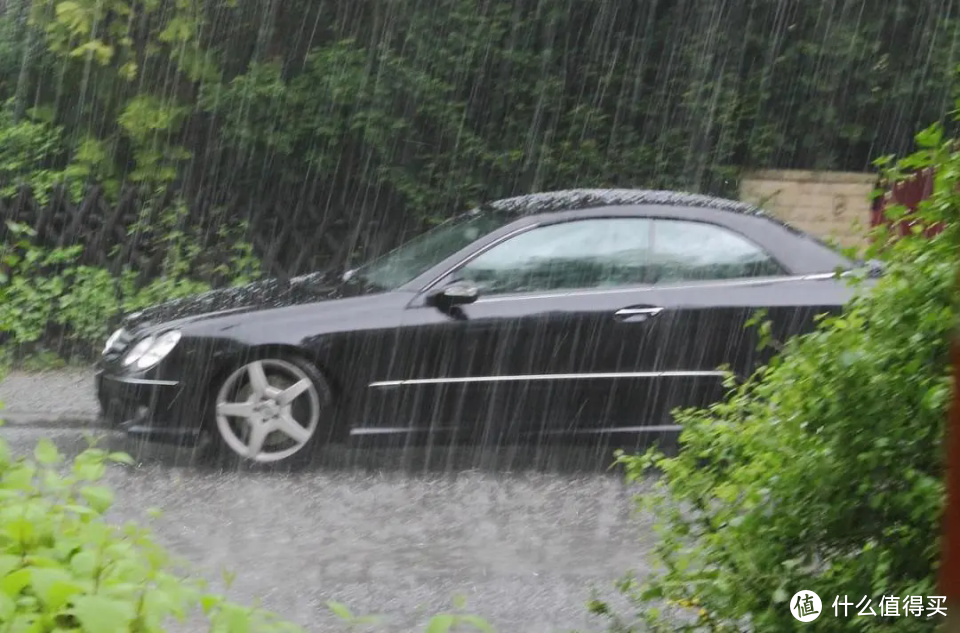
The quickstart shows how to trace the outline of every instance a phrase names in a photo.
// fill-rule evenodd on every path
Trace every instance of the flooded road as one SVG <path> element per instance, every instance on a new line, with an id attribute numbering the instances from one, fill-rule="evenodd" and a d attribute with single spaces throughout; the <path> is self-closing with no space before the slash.
<path id="1" fill-rule="evenodd" d="M 110 472 L 109 481 L 117 490 L 116 519 L 145 519 L 146 508 L 159 507 L 165 512 L 154 524 L 159 540 L 192 562 L 204 576 L 216 581 L 224 568 L 237 574 L 230 597 L 249 603 L 261 597 L 264 605 L 313 631 L 342 631 L 323 605 L 328 599 L 346 603 L 355 613 L 384 615 L 381 631 L 422 631 L 428 614 L 448 609 L 454 595 L 465 595 L 469 611 L 486 616 L 501 633 L 527 633 L 600 630 L 600 623 L 586 617 L 585 603 L 593 586 L 612 597 L 612 582 L 629 569 L 644 570 L 653 538 L 648 518 L 631 514 L 630 491 L 618 475 L 604 470 L 610 460 L 572 447 L 545 448 L 554 459 L 538 460 L 537 454 L 511 453 L 511 472 L 474 467 L 475 455 L 446 454 L 443 469 L 420 467 L 431 461 L 411 450 L 364 450 L 327 461 L 334 463 L 297 474 L 221 473 L 181 463 L 167 448 L 129 446 L 122 437 L 107 436 L 107 446 L 137 455 L 138 467 Z M 73 455 L 83 448 L 82 431 L 4 427 L 0 431 L 16 454 L 29 453 L 42 434 L 51 438 L 63 451 Z"/>

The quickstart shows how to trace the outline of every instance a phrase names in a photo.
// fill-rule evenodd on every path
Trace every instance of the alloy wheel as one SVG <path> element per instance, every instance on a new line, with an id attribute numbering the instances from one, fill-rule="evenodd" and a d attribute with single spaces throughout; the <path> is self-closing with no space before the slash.
<path id="1" fill-rule="evenodd" d="M 216 422 L 220 436 L 225 444 L 240 457 L 257 462 L 276 462 L 290 457 L 305 447 L 316 433 L 321 415 L 321 400 L 314 382 L 301 367 L 282 359 L 263 359 L 250 362 L 231 373 L 221 387 L 216 398 Z"/>

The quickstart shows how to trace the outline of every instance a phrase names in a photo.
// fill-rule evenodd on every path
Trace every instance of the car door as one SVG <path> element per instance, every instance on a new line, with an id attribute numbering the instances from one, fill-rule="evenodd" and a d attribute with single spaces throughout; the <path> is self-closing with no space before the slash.
<path id="1" fill-rule="evenodd" d="M 673 424 L 671 412 L 675 407 L 706 406 L 723 396 L 722 374 L 716 370 L 723 365 L 742 377 L 750 374 L 759 363 L 769 359 L 773 349 L 758 350 L 759 336 L 757 328 L 746 325 L 762 308 L 771 324 L 771 338 L 781 341 L 813 327 L 818 314 L 838 310 L 850 292 L 842 280 L 831 279 L 829 275 L 797 276 L 792 274 L 760 245 L 727 227 L 700 221 L 658 218 L 652 224 L 650 276 L 656 280 L 648 295 L 649 305 L 655 312 L 648 331 L 653 344 L 647 348 L 657 360 L 654 370 L 658 373 L 655 405 L 648 408 L 647 424 L 658 418 L 665 426 Z"/>
<path id="2" fill-rule="evenodd" d="M 646 277 L 651 221 L 641 217 L 583 217 L 534 226 L 462 262 L 437 285 L 466 280 L 479 288 L 479 299 L 449 315 L 420 301 L 410 305 L 403 330 L 418 342 L 410 347 L 416 374 L 389 386 L 421 426 L 463 437 L 501 441 L 525 435 L 545 435 L 616 424 L 619 412 L 610 407 L 610 393 L 650 389 L 652 357 L 645 353 L 647 325 L 643 310 L 650 288 Z"/>

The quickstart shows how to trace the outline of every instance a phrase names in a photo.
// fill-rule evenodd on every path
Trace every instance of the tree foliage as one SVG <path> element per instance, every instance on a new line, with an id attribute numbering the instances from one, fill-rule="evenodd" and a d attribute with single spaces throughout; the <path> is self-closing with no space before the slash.
<path id="1" fill-rule="evenodd" d="M 571 0 L 515 0 L 508 2 L 385 0 L 251 2 L 163 0 L 10 0 L 0 15 L 0 30 L 12 36 L 0 49 L 0 100 L 10 100 L 14 126 L 27 118 L 61 143 L 20 167 L 39 188 L 49 186 L 49 172 L 80 182 L 103 181 L 179 187 L 187 197 L 219 202 L 238 195 L 260 205 L 287 200 L 290 215 L 309 214 L 308 208 L 346 207 L 365 230 L 373 217 L 384 227 L 418 226 L 421 220 L 499 195 L 581 185 L 666 187 L 734 193 L 737 168 L 758 166 L 863 170 L 877 154 L 903 151 L 921 122 L 941 119 L 950 102 L 946 87 L 957 60 L 958 6 L 945 13 L 944 2 L 889 3 L 645 2 L 584 3 Z"/>
<path id="2" fill-rule="evenodd" d="M 118 276 L 103 267 L 82 264 L 78 261 L 83 245 L 75 245 L 46 248 L 36 243 L 34 229 L 21 223 L 7 222 L 8 241 L 0 246 L 0 341 L 12 346 L 9 350 L 17 359 L 38 354 L 45 345 L 56 345 L 54 351 L 68 357 L 83 359 L 96 357 L 106 331 L 124 314 L 166 301 L 211 290 L 211 285 L 203 279 L 226 277 L 235 285 L 253 281 L 259 274 L 260 264 L 247 243 L 237 239 L 236 231 L 225 225 L 220 227 L 221 251 L 215 261 L 200 266 L 200 247 L 197 232 L 186 225 L 182 205 L 161 213 L 155 227 L 139 227 L 134 230 L 156 231 L 163 258 L 160 274 L 146 281 L 141 280 L 137 270 L 127 267 Z"/>

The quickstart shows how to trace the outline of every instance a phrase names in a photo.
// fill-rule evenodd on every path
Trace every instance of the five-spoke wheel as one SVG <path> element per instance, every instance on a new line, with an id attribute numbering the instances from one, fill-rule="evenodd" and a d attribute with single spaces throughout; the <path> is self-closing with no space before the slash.
<path id="1" fill-rule="evenodd" d="M 319 373 L 307 363 L 298 359 L 263 358 L 250 361 L 228 375 L 217 392 L 215 402 L 215 417 L 217 434 L 222 444 L 238 457 L 258 463 L 272 463 L 282 461 L 304 451 L 317 437 L 323 414 L 329 403 L 329 391 Z"/>

